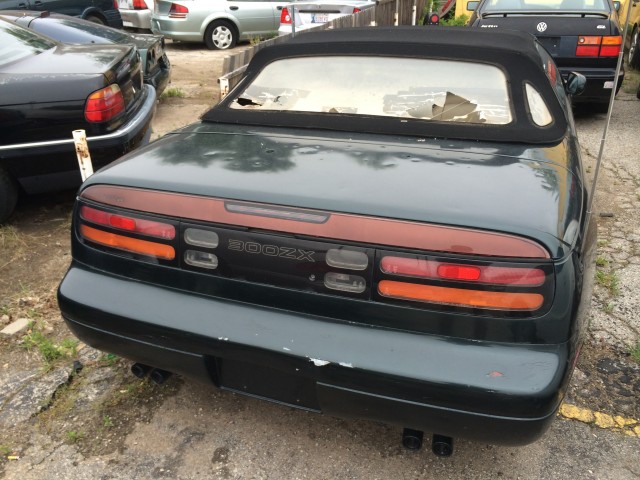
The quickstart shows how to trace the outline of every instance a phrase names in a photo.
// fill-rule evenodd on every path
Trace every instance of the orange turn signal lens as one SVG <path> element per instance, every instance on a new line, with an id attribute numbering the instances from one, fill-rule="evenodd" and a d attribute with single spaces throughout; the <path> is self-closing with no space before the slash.
<path id="1" fill-rule="evenodd" d="M 167 260 L 173 260 L 175 257 L 175 251 L 172 246 L 128 237 L 99 230 L 85 225 L 80 225 L 80 234 L 86 239 L 96 243 L 102 245 L 133 253 L 141 254 Z"/>
<path id="2" fill-rule="evenodd" d="M 535 293 L 518 293 L 485 291 L 451 288 L 383 280 L 378 284 L 378 291 L 383 296 L 398 299 L 440 304 L 455 305 L 466 307 L 500 310 L 525 311 L 531 311 L 536 310 L 542 306 L 544 299 L 542 295 Z"/>

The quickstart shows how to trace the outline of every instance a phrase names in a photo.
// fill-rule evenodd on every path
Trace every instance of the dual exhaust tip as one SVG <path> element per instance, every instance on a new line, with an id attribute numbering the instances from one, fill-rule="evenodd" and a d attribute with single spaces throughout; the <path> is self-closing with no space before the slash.
<path id="1" fill-rule="evenodd" d="M 161 369 L 154 368 L 140 363 L 136 363 L 131 366 L 131 371 L 136 378 L 144 379 L 149 373 L 149 378 L 157 385 L 161 385 L 171 376 L 171 372 L 166 371 Z"/>
<path id="2" fill-rule="evenodd" d="M 433 434 L 431 443 L 432 447 L 432 452 L 436 455 L 442 457 L 448 457 L 452 455 L 453 451 L 453 438 L 446 436 L 437 434 Z M 402 443 L 405 448 L 409 450 L 416 451 L 422 447 L 424 433 L 423 431 L 407 428 L 403 428 Z"/>

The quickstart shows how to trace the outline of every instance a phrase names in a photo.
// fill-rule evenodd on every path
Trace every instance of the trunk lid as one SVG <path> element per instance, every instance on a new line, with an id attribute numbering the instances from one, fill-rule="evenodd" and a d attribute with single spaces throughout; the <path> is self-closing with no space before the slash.
<path id="1" fill-rule="evenodd" d="M 556 255 L 564 241 L 572 242 L 567 236 L 572 223 L 582 212 L 566 211 L 566 205 L 576 204 L 567 197 L 582 195 L 582 185 L 565 160 L 568 146 L 563 143 L 553 147 L 532 149 L 521 146 L 428 140 L 318 132 L 302 132 L 279 133 L 272 129 L 257 129 L 239 134 L 236 126 L 196 124 L 154 143 L 154 149 L 140 149 L 135 162 L 120 161 L 90 179 L 88 183 L 104 183 L 302 208 L 501 231 L 536 239 Z M 154 171 L 153 182 L 148 179 L 147 171 Z"/>

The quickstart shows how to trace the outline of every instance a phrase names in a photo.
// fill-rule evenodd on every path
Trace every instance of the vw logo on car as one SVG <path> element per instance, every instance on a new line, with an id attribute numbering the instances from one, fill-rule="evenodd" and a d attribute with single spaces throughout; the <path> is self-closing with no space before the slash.
<path id="1" fill-rule="evenodd" d="M 546 31 L 547 27 L 547 25 L 545 22 L 541 22 L 537 24 L 536 28 L 538 32 L 542 32 Z"/>

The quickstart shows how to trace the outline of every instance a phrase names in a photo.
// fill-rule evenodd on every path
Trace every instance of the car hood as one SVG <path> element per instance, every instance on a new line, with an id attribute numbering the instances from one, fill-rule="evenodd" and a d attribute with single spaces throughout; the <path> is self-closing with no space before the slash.
<path id="1" fill-rule="evenodd" d="M 553 256 L 563 256 L 574 241 L 581 212 L 568 206 L 582 204 L 583 187 L 564 160 L 568 146 L 563 143 L 553 147 L 532 149 L 514 145 L 482 144 L 477 142 L 447 141 L 301 130 L 254 128 L 242 132 L 238 126 L 203 124 L 189 126 L 121 159 L 90 178 L 85 185 L 110 184 L 299 207 L 459 226 L 466 226 L 512 233 L 535 239 L 546 246 Z"/>

